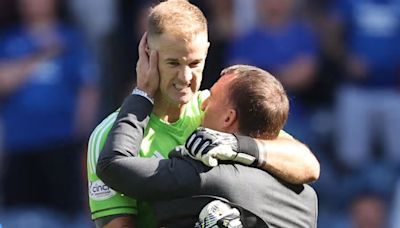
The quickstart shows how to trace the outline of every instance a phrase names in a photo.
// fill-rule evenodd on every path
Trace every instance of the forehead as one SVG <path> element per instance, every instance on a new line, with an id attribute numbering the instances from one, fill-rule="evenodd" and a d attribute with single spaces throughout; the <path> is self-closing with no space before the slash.
<path id="1" fill-rule="evenodd" d="M 206 33 L 201 33 L 195 36 L 189 40 L 176 36 L 165 33 L 154 39 L 154 46 L 159 52 L 161 58 L 188 58 L 192 59 L 205 58 L 209 46 L 208 37 Z"/>
<path id="2" fill-rule="evenodd" d="M 213 94 L 214 95 L 217 93 L 226 93 L 229 89 L 229 85 L 235 78 L 236 77 L 232 74 L 228 74 L 221 76 L 219 80 L 212 86 L 211 91 Z"/>

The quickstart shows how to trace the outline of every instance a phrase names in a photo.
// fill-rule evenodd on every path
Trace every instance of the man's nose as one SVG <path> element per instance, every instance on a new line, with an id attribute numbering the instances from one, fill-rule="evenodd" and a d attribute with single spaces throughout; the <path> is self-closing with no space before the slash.
<path id="1" fill-rule="evenodd" d="M 188 66 L 185 66 L 181 74 L 181 80 L 187 83 L 190 83 L 193 77 L 192 73 L 192 69 Z"/>

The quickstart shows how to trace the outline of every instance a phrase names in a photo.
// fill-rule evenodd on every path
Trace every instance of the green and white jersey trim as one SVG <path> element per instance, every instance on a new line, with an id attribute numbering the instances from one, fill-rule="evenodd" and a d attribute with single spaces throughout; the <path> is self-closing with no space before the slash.
<path id="1" fill-rule="evenodd" d="M 104 144 L 108 134 L 107 132 L 109 132 L 115 121 L 118 114 L 118 112 L 114 112 L 101 122 L 95 129 L 91 135 L 89 139 L 88 150 L 88 168 L 91 173 L 94 174 L 96 173 L 96 166 L 100 151 Z"/>

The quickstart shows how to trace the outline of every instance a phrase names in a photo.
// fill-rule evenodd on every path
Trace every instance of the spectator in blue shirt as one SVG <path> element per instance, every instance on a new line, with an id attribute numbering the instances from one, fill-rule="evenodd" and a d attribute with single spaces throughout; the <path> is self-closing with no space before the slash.
<path id="1" fill-rule="evenodd" d="M 400 141 L 398 135 L 400 128 L 400 24 L 400 0 L 360 0 L 356 1 L 346 0 L 339 0 L 333 7 L 333 21 L 342 33 L 337 35 L 337 40 L 343 40 L 343 48 L 338 48 L 345 51 L 342 55 L 346 69 L 345 81 L 337 93 L 337 104 L 336 108 L 338 116 L 337 133 L 338 157 L 344 166 L 356 171 L 364 166 L 374 164 L 374 149 L 377 144 L 382 150 L 381 157 L 384 162 L 399 167 L 400 163 Z"/>
<path id="2" fill-rule="evenodd" d="M 316 69 L 317 61 L 318 44 L 313 29 L 295 13 L 295 0 L 257 0 L 257 10 L 259 19 L 259 23 L 255 28 L 244 34 L 233 39 L 228 49 L 226 58 L 229 64 L 240 63 L 255 65 L 271 72 L 279 79 L 287 90 L 291 101 L 291 109 L 288 121 L 285 129 L 294 134 L 304 141 L 310 144 L 310 124 L 311 112 L 302 99 L 302 93 L 308 89 L 313 84 Z"/>
<path id="3" fill-rule="evenodd" d="M 5 209 L 22 206 L 42 206 L 66 212 L 76 213 L 81 207 L 82 183 L 80 171 L 82 143 L 86 138 L 94 122 L 97 103 L 97 88 L 96 67 L 83 40 L 74 29 L 58 21 L 57 8 L 58 0 L 19 0 L 17 4 L 21 19 L 21 23 L 2 32 L 0 43 L 0 118 L 4 125 L 4 145 L 5 153 L 3 171 L 4 175 L 3 181 L 0 185 L 3 189 Z"/>

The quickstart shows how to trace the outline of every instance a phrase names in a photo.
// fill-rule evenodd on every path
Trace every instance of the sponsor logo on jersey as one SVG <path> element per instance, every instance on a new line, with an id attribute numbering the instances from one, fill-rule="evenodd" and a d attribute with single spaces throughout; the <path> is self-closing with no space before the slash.
<path id="1" fill-rule="evenodd" d="M 116 193 L 116 192 L 105 184 L 100 180 L 96 180 L 98 181 L 90 182 L 89 183 L 89 197 L 94 200 L 103 200 L 108 199 L 115 195 Z"/>

